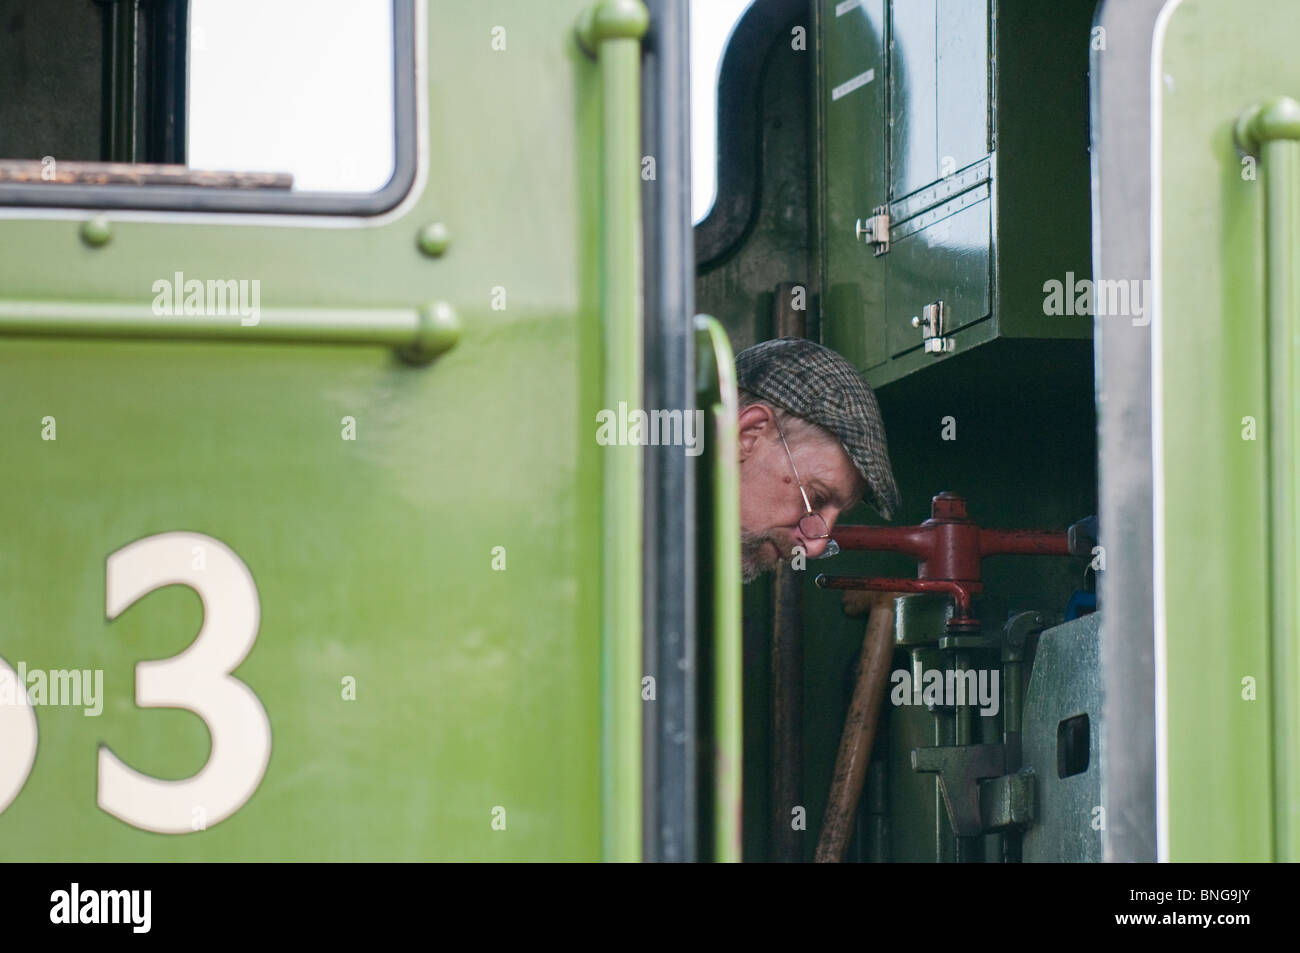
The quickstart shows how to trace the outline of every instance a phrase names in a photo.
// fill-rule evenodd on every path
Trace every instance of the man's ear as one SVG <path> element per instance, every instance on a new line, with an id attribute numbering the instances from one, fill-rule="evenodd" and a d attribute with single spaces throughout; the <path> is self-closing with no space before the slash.
<path id="1" fill-rule="evenodd" d="M 739 415 L 739 449 L 741 462 L 747 459 L 754 451 L 759 442 L 775 425 L 775 417 L 771 407 L 761 403 L 754 403 L 741 408 Z"/>

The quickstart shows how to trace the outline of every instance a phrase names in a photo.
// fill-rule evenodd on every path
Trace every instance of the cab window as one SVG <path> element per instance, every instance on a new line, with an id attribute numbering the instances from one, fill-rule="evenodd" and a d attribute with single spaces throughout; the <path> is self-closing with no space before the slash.
<path id="1" fill-rule="evenodd" d="M 18 0 L 9 0 L 0 16 L 0 205 L 374 213 L 394 206 L 414 180 L 414 0 Z"/>

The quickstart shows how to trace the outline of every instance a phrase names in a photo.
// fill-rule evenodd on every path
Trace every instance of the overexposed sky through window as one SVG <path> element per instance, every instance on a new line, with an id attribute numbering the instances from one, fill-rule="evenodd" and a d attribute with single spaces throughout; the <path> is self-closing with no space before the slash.
<path id="1" fill-rule="evenodd" d="M 708 214 L 716 199 L 716 181 L 717 83 L 721 57 L 735 25 L 753 0 L 690 0 L 690 23 L 692 206 L 693 222 L 697 224 Z"/>
<path id="2" fill-rule="evenodd" d="M 293 173 L 295 190 L 370 192 L 383 187 L 394 170 L 393 35 L 391 0 L 191 0 L 187 165 L 196 169 Z M 716 198 L 716 92 L 721 58 L 735 25 L 753 0 L 691 0 L 691 51 L 692 216 L 696 224 L 708 214 Z"/>
<path id="3" fill-rule="evenodd" d="M 294 190 L 372 192 L 384 187 L 394 172 L 393 22 L 391 0 L 191 0 L 187 164 L 194 169 L 293 173 Z"/>

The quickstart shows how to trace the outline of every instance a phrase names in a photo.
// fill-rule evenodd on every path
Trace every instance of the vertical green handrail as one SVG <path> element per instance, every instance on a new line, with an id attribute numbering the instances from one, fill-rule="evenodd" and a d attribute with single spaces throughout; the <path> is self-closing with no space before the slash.
<path id="1" fill-rule="evenodd" d="M 1265 286 L 1269 403 L 1269 491 L 1272 699 L 1272 767 L 1274 807 L 1274 861 L 1300 861 L 1300 616 L 1297 612 L 1297 593 L 1300 589 L 1300 529 L 1297 525 L 1297 454 L 1300 450 L 1300 303 L 1298 272 L 1300 265 L 1300 190 L 1295 179 L 1300 166 L 1300 103 L 1283 95 L 1247 109 L 1236 122 L 1237 145 L 1259 158 L 1263 168 L 1265 223 Z"/>
<path id="2" fill-rule="evenodd" d="M 642 399 L 643 342 L 641 305 L 640 136 L 641 39 L 648 28 L 649 15 L 641 0 L 604 0 L 584 12 L 577 26 L 578 43 L 599 62 L 602 90 L 601 313 L 605 408 L 639 407 Z M 603 462 L 603 515 L 601 641 L 601 698 L 602 710 L 601 765 L 602 855 L 606 861 L 639 861 L 641 854 L 641 822 L 642 522 L 642 456 L 639 446 L 609 447 Z"/>
<path id="3" fill-rule="evenodd" d="M 714 437 L 712 488 L 713 524 L 713 612 L 715 757 L 714 762 L 714 861 L 739 862 L 742 858 L 742 771 L 743 765 L 741 591 L 738 444 L 738 400 L 733 351 L 723 326 L 711 316 L 696 316 L 698 355 L 697 366 L 701 373 L 716 369 L 717 396 L 709 408 Z"/>

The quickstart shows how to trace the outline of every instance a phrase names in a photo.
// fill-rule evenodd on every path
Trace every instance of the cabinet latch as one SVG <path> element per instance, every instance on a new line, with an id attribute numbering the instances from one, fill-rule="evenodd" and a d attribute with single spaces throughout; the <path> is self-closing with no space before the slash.
<path id="1" fill-rule="evenodd" d="M 911 319 L 911 326 L 922 330 L 924 352 L 929 353 L 945 353 L 955 350 L 955 342 L 947 336 L 947 316 L 943 301 L 940 300 L 923 306 L 922 314 Z"/>
<path id="2" fill-rule="evenodd" d="M 865 241 L 873 246 L 874 255 L 879 256 L 887 253 L 889 249 L 890 216 L 887 204 L 874 208 L 871 216 L 867 218 L 858 218 L 855 225 L 855 234 L 858 239 Z"/>

